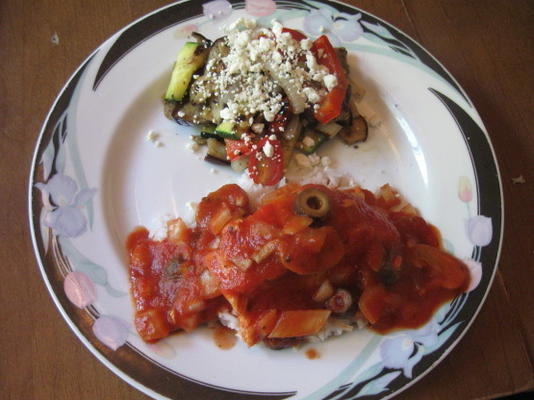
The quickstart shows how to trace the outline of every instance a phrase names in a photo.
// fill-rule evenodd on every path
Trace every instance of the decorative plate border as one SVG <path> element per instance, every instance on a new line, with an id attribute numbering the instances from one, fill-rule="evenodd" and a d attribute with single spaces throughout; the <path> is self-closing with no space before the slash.
<path id="1" fill-rule="evenodd" d="M 208 2 L 183 1 L 160 9 L 136 21 L 119 32 L 100 65 L 93 84 L 93 92 L 117 62 L 136 46 L 164 29 L 203 16 L 207 20 L 226 17 L 234 10 L 244 9 L 266 23 L 273 17 L 283 20 L 302 13 L 306 33 L 314 37 L 325 30 L 331 41 L 353 50 L 374 52 L 396 58 L 434 76 L 444 82 L 466 102 L 462 105 L 435 89 L 428 88 L 441 102 L 454 119 L 464 138 L 475 172 L 478 210 L 470 209 L 473 186 L 464 176 L 459 179 L 458 198 L 466 204 L 468 216 L 466 228 L 474 247 L 469 265 L 481 276 L 480 284 L 442 309 L 428 325 L 421 329 L 375 340 L 333 380 L 316 392 L 306 396 L 306 400 L 325 399 L 382 398 L 391 396 L 405 389 L 426 374 L 456 345 L 476 316 L 488 292 L 495 273 L 502 241 L 503 221 L 502 189 L 496 159 L 488 137 L 472 104 L 457 82 L 437 60 L 411 38 L 377 17 L 351 6 L 336 1 L 337 8 L 327 1 L 284 1 L 258 0 L 236 1 L 217 0 Z M 61 91 L 42 128 L 32 162 L 29 186 L 29 211 L 33 245 L 44 280 L 60 312 L 82 342 L 110 369 L 128 382 L 151 396 L 188 397 L 210 396 L 212 389 L 221 389 L 216 396 L 221 399 L 244 399 L 259 396 L 276 399 L 292 396 L 296 392 L 268 393 L 234 391 L 205 384 L 183 376 L 179 386 L 169 378 L 169 374 L 175 378 L 177 374 L 162 367 L 154 373 L 154 361 L 138 354 L 137 350 L 126 342 L 127 328 L 118 318 L 100 315 L 91 304 L 94 299 L 94 283 L 102 285 L 113 296 L 126 295 L 109 286 L 103 269 L 78 252 L 68 239 L 83 234 L 91 224 L 93 189 L 87 186 L 81 165 L 76 168 L 76 178 L 68 177 L 62 172 L 66 151 L 79 160 L 75 144 L 67 142 L 69 105 L 80 80 L 100 47 L 80 66 Z M 360 372 L 368 353 L 380 345 L 382 361 Z M 366 47 L 355 42 L 361 35 L 381 45 L 377 47 Z M 185 26 L 185 34 L 194 27 Z"/>

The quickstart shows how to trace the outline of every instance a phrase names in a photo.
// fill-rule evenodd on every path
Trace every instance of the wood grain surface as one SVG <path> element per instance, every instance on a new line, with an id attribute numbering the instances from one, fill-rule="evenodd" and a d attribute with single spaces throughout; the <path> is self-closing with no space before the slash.
<path id="1" fill-rule="evenodd" d="M 534 0 L 353 0 L 348 2 L 380 17 L 406 32 L 438 58 L 464 88 L 478 110 L 489 132 L 500 166 L 505 202 L 504 241 L 498 273 L 485 305 L 469 331 L 460 343 L 443 362 L 419 382 L 397 397 L 403 399 L 483 399 L 534 389 L 533 359 L 534 355 L 534 293 L 532 289 L 534 248 L 533 168 L 534 164 Z M 0 5 L 0 67 L 1 197 L 0 220 L 2 224 L 0 254 L 0 399 L 146 399 L 147 397 L 121 380 L 97 360 L 75 337 L 53 304 L 37 267 L 29 236 L 27 201 L 27 187 L 32 153 L 42 124 L 57 94 L 78 65 L 103 41 L 126 24 L 167 3 L 160 0 L 124 0 L 102 1 L 63 0 L 1 0 Z M 522 175 L 526 183 L 514 184 L 512 179 Z M 50 40 L 55 33 L 60 43 Z"/>

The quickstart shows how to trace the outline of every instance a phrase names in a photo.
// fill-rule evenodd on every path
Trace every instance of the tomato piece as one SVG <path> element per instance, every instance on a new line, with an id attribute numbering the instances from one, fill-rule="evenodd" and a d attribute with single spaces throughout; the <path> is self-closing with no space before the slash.
<path id="1" fill-rule="evenodd" d="M 252 152 L 248 166 L 249 174 L 255 183 L 270 186 L 277 184 L 282 179 L 284 170 L 284 165 L 282 148 L 279 140 L 271 140 L 267 137 L 264 137 L 258 144 L 256 149 Z M 273 149 L 272 156 L 267 156 L 264 151 L 264 147 L 270 145 Z"/>
<path id="2" fill-rule="evenodd" d="M 302 33 L 299 31 L 288 28 L 282 28 L 282 32 L 290 34 L 294 40 L 299 41 L 304 40 L 302 39 L 307 39 L 307 36 Z"/>
<path id="3" fill-rule="evenodd" d="M 225 139 L 225 142 L 228 159 L 231 161 L 243 156 L 247 156 L 251 154 L 253 142 L 251 141 L 246 141 L 242 139 L 238 140 Z"/>
<path id="4" fill-rule="evenodd" d="M 340 115 L 346 94 L 348 83 L 346 75 L 340 60 L 335 50 L 326 36 L 322 34 L 313 44 L 311 50 L 315 56 L 319 64 L 327 67 L 331 74 L 335 75 L 338 81 L 337 86 L 332 89 L 324 98 L 317 109 L 314 114 L 315 118 L 321 123 L 327 123 Z"/>

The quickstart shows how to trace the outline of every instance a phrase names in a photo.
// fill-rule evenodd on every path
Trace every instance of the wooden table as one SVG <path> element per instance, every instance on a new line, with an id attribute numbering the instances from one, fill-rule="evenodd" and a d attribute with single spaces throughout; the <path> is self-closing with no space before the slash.
<path id="1" fill-rule="evenodd" d="M 472 99 L 488 129 L 500 164 L 506 210 L 504 240 L 499 270 L 488 298 L 480 314 L 462 341 L 444 361 L 417 384 L 400 395 L 400 399 L 470 399 L 491 398 L 534 388 L 533 360 L 534 354 L 534 292 L 532 288 L 534 248 L 533 236 L 534 96 L 534 2 L 530 0 L 353 0 L 349 2 L 388 21 L 416 39 L 441 61 L 456 78 Z M 18 399 L 146 399 L 144 395 L 121 380 L 100 363 L 76 338 L 55 308 L 39 274 L 30 241 L 27 214 L 27 183 L 32 153 L 42 123 L 54 99 L 66 80 L 91 51 L 113 33 L 137 18 L 165 4 L 163 0 L 122 0 L 91 2 L 78 0 L 0 1 L 1 102 L 0 127 L 2 135 L 0 164 L 1 168 L 1 266 L 0 300 L 1 304 L 0 374 L 1 398 Z M 522 175 L 525 180 L 524 184 L 514 184 L 512 179 Z M 51 40 L 55 33 L 60 40 L 57 44 Z"/>

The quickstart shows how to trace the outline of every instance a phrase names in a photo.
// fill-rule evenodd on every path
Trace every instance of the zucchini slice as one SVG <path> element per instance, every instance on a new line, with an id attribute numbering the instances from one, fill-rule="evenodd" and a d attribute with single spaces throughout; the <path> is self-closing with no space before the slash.
<path id="1" fill-rule="evenodd" d="M 173 69 L 170 82 L 164 97 L 165 100 L 174 101 L 182 101 L 186 94 L 193 75 L 196 71 L 204 66 L 210 50 L 204 46 L 204 44 L 196 42 L 186 42 L 179 52 Z"/>
<path id="2" fill-rule="evenodd" d="M 215 129 L 215 134 L 218 135 L 223 138 L 228 139 L 236 140 L 240 139 L 240 134 L 236 128 L 236 124 L 232 122 L 228 121 L 224 121 L 218 125 Z"/>

